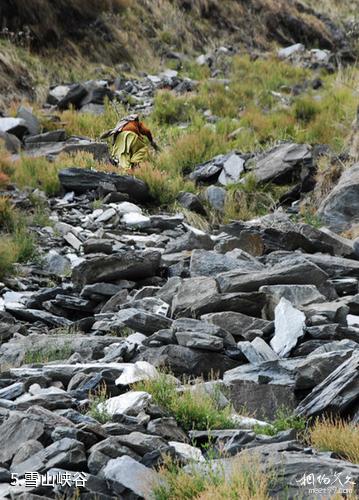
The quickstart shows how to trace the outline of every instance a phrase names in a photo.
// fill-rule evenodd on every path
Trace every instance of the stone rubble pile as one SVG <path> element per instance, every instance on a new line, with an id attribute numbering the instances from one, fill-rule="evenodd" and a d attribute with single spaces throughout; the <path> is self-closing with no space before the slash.
<path id="1" fill-rule="evenodd" d="M 87 479 L 83 492 L 90 498 L 147 498 L 147 488 L 157 477 L 157 468 L 166 453 L 185 465 L 195 459 L 202 468 L 211 442 L 215 455 L 225 450 L 225 457 L 213 460 L 230 474 L 233 457 L 245 450 L 257 451 L 266 465 L 274 459 L 294 496 L 299 491 L 296 479 L 308 470 L 308 464 L 318 472 L 340 470 L 359 484 L 359 467 L 328 453 L 319 453 L 298 443 L 293 429 L 269 437 L 252 430 L 273 420 L 278 409 L 284 406 L 298 416 L 313 417 L 331 413 L 359 424 L 359 263 L 351 242 L 329 231 L 293 222 L 281 211 L 246 223 L 238 221 L 221 226 L 210 234 L 188 225 L 183 215 L 149 214 L 144 206 L 150 199 L 146 184 L 132 177 L 73 168 L 59 172 L 65 195 L 48 200 L 54 227 L 37 228 L 41 253 L 36 262 L 25 265 L 21 274 L 0 284 L 0 432 L 2 436 L 0 498 L 54 498 L 54 494 L 70 496 L 71 487 L 38 486 L 30 489 L 20 482 L 27 471 L 53 475 L 60 471 L 83 472 Z M 133 389 L 132 383 L 156 377 L 164 365 L 177 377 L 178 391 L 190 390 L 179 382 L 182 375 L 205 377 L 193 387 L 210 392 L 219 383 L 222 405 L 233 404 L 233 429 L 184 431 L 170 414 L 155 404 L 150 393 Z M 108 398 L 98 404 L 98 412 L 105 412 L 111 419 L 104 424 L 87 414 L 90 394 L 107 384 Z M 47 362 L 38 355 L 55 351 L 59 357 Z M 17 487 L 7 484 L 12 472 L 21 480 Z M 94 208 L 93 200 L 103 196 L 101 208 Z M 286 153 L 295 163 L 298 148 Z M 254 419 L 241 415 L 244 406 Z M 211 373 L 216 373 L 220 379 L 211 382 Z M 270 171 L 270 164 L 263 164 L 263 170 Z M 263 171 L 259 160 L 254 168 Z M 218 164 L 222 173 L 226 161 Z M 307 167 L 301 157 L 301 169 Z"/>

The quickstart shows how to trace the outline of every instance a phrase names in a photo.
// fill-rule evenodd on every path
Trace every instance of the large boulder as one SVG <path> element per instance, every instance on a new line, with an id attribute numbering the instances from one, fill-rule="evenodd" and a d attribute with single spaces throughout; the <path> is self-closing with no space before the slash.
<path id="1" fill-rule="evenodd" d="M 156 367 L 168 367 L 175 376 L 187 375 L 192 376 L 201 376 L 208 377 L 214 373 L 221 375 L 226 371 L 238 366 L 238 362 L 221 353 L 210 351 L 206 351 L 198 349 L 194 349 L 180 345 L 168 345 L 156 348 L 148 348 L 140 353 L 134 360 L 142 360 L 148 362 Z"/>
<path id="2" fill-rule="evenodd" d="M 146 467 L 129 456 L 126 455 L 109 461 L 101 473 L 101 476 L 108 480 L 110 480 L 120 484 L 130 492 L 131 498 L 148 498 L 148 495 L 157 479 L 157 473 L 149 468 Z"/>
<path id="3" fill-rule="evenodd" d="M 354 224 L 359 223 L 359 162 L 350 168 L 344 171 L 340 178 L 338 183 L 323 201 L 319 208 L 318 214 L 328 227 L 335 232 L 341 232 L 349 228 Z"/>
<path id="4" fill-rule="evenodd" d="M 246 273 L 242 271 L 231 271 L 218 275 L 217 280 L 221 292 L 249 292 L 258 290 L 262 286 L 267 285 L 290 284 L 304 284 L 323 285 L 329 276 L 317 266 L 308 261 L 301 259 L 291 265 L 286 263 L 271 267 L 259 272 Z"/>
<path id="5" fill-rule="evenodd" d="M 359 399 L 359 352 L 355 351 L 350 358 L 345 361 L 331 373 L 318 385 L 313 390 L 299 405 L 296 410 L 296 414 L 307 417 L 320 415 L 324 412 L 339 416 L 347 414 L 351 409 L 356 410 Z"/>
<path id="6" fill-rule="evenodd" d="M 132 250 L 121 250 L 117 253 L 112 255 L 103 255 L 90 258 L 83 261 L 73 269 L 72 278 L 75 284 L 82 287 L 87 284 L 102 282 L 113 282 L 117 280 L 134 280 L 147 278 L 155 275 L 159 267 L 160 259 L 160 253 L 156 251 L 141 252 Z"/>
<path id="7" fill-rule="evenodd" d="M 172 306 L 172 312 L 174 316 L 191 316 L 191 312 L 200 302 L 209 298 L 217 294 L 217 285 L 215 279 L 208 277 L 197 277 L 186 279 L 180 284 L 177 292 L 173 299 Z"/>
<path id="8" fill-rule="evenodd" d="M 2 463 L 4 463 L 11 459 L 19 450 L 23 444 L 25 442 L 32 439 L 36 440 L 44 434 L 44 424 L 29 415 L 13 412 L 5 422 L 0 426 L 0 430 L 3 444 L 0 451 L 0 459 Z"/>
<path id="9" fill-rule="evenodd" d="M 224 375 L 223 380 L 228 387 L 230 392 L 230 399 L 233 404 L 234 408 L 240 412 L 244 408 L 257 418 L 274 419 L 277 412 L 281 407 L 285 407 L 289 409 L 293 409 L 298 405 L 298 400 L 295 391 L 295 379 L 294 370 L 297 364 L 296 360 L 274 360 L 260 363 L 240 366 L 228 371 Z"/>
<path id="10" fill-rule="evenodd" d="M 303 176 L 305 169 L 312 166 L 312 155 L 311 146 L 304 144 L 287 143 L 280 144 L 262 154 L 256 159 L 253 171 L 258 182 L 265 182 L 286 183 L 298 180 Z"/>
<path id="11" fill-rule="evenodd" d="M 120 175 L 113 173 L 109 173 L 86 169 L 76 168 L 68 168 L 59 172 L 59 178 L 62 185 L 67 191 L 74 191 L 77 193 L 84 193 L 90 190 L 95 190 L 99 187 L 100 183 L 108 183 L 113 184 L 118 192 L 125 193 L 129 195 L 131 199 L 141 202 L 145 202 L 151 199 L 147 185 L 141 180 L 129 175 Z"/>
<path id="12" fill-rule="evenodd" d="M 100 161 L 108 160 L 109 152 L 107 144 L 80 137 L 72 137 L 63 141 L 56 140 L 52 142 L 28 143 L 24 153 L 26 156 L 35 157 L 45 157 L 51 159 L 63 153 L 74 154 L 78 152 L 84 152 L 92 154 L 96 160 L 102 160 Z"/>
<path id="13" fill-rule="evenodd" d="M 127 308 L 121 310 L 113 315 L 109 321 L 104 320 L 104 327 L 101 326 L 101 320 L 93 325 L 93 329 L 104 330 L 108 329 L 113 332 L 121 332 L 125 326 L 146 335 L 150 335 L 162 329 L 170 328 L 172 320 L 163 316 L 146 311 L 134 308 Z"/>
<path id="14" fill-rule="evenodd" d="M 191 277 L 202 276 L 215 276 L 220 273 L 236 269 L 241 269 L 246 272 L 249 271 L 255 271 L 260 270 L 262 266 L 258 262 L 237 258 L 241 254 L 234 252 L 228 252 L 223 254 L 213 251 L 199 250 L 199 249 L 192 252 L 190 263 L 190 271 Z"/>
<path id="15" fill-rule="evenodd" d="M 254 330 L 256 336 L 260 336 L 261 332 L 263 337 L 269 335 L 273 330 L 273 323 L 263 319 L 252 317 L 242 313 L 231 311 L 225 311 L 223 312 L 211 313 L 203 315 L 201 319 L 214 324 L 233 335 L 237 340 L 243 338 L 246 340 L 250 341 L 254 339 Z"/>

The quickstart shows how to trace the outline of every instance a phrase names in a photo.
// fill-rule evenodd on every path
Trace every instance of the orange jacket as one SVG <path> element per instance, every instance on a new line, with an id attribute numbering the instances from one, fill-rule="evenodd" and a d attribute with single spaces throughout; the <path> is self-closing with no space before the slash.
<path id="1" fill-rule="evenodd" d="M 130 131 L 135 133 L 138 135 L 143 135 L 147 137 L 151 143 L 153 143 L 153 139 L 151 131 L 145 126 L 143 122 L 135 121 L 133 121 L 128 123 L 123 127 L 122 131 Z"/>

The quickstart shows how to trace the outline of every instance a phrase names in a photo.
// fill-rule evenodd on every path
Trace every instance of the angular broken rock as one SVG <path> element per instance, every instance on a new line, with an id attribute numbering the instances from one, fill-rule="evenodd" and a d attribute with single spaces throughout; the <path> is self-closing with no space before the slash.
<path id="1" fill-rule="evenodd" d="M 245 161 L 241 156 L 235 153 L 231 153 L 230 155 L 226 157 L 225 161 L 223 163 L 223 168 L 219 176 L 218 181 L 220 184 L 225 185 L 238 182 L 241 175 L 244 171 L 244 167 Z"/>
<path id="2" fill-rule="evenodd" d="M 167 345 L 159 347 L 153 348 L 148 348 L 136 356 L 135 360 L 142 360 L 147 361 L 156 367 L 167 366 L 175 376 L 180 376 L 184 374 L 192 376 L 201 376 L 208 377 L 212 373 L 217 373 L 221 375 L 226 371 L 238 366 L 239 362 L 232 359 L 221 353 L 191 348 L 179 345 Z"/>
<path id="3" fill-rule="evenodd" d="M 189 312 L 199 302 L 209 298 L 217 294 L 217 285 L 215 279 L 208 277 L 197 277 L 183 280 L 181 284 L 179 285 L 178 290 L 172 301 L 172 313 L 175 317 L 180 315 L 184 316 L 186 315 L 190 316 Z"/>
<path id="4" fill-rule="evenodd" d="M 281 183 L 285 182 L 289 183 L 300 179 L 303 167 L 310 167 L 312 163 L 312 155 L 311 146 L 304 144 L 287 143 L 278 145 L 272 149 L 261 154 L 256 161 L 253 171 L 258 182 L 276 182 Z"/>
<path id="5" fill-rule="evenodd" d="M 128 194 L 131 199 L 140 202 L 145 202 L 151 199 L 147 185 L 141 180 L 129 175 L 120 175 L 113 173 L 106 173 L 93 170 L 78 168 L 67 168 L 59 172 L 59 178 L 62 185 L 67 191 L 73 191 L 77 193 L 84 193 L 90 190 L 96 190 L 101 182 L 106 182 L 114 184 L 119 192 Z"/>
<path id="6" fill-rule="evenodd" d="M 311 389 L 320 383 L 336 369 L 341 364 L 352 355 L 353 349 L 343 349 L 343 350 L 328 352 L 324 352 L 317 354 L 311 353 L 296 367 L 296 379 L 295 384 L 297 389 Z"/>
<path id="7" fill-rule="evenodd" d="M 225 312 L 211 313 L 201 316 L 201 319 L 214 324 L 222 328 L 226 331 L 230 333 L 235 337 L 243 338 L 246 340 L 251 341 L 253 338 L 252 330 L 261 331 L 262 336 L 268 336 L 273 330 L 273 322 L 258 318 L 252 317 L 242 313 L 231 311 L 223 311 Z"/>
<path id="8" fill-rule="evenodd" d="M 276 353 L 281 357 L 287 357 L 292 349 L 296 346 L 298 339 L 304 335 L 305 319 L 304 313 L 293 307 L 291 303 L 283 297 L 275 309 L 275 333 L 270 343 L 271 346 Z"/>
<path id="9" fill-rule="evenodd" d="M 103 327 L 101 320 L 93 325 L 93 328 L 101 330 L 106 329 L 114 331 L 121 331 L 125 325 L 126 326 L 138 332 L 146 335 L 150 335 L 162 329 L 169 328 L 172 324 L 172 320 L 164 316 L 150 313 L 143 310 L 132 308 L 123 309 L 114 314 L 108 323 L 105 319 Z"/>
<path id="10" fill-rule="evenodd" d="M 261 265 L 251 261 L 239 259 L 232 253 L 221 254 L 217 252 L 197 249 L 192 252 L 190 264 L 190 271 L 191 277 L 202 276 L 215 276 L 220 273 L 236 269 L 241 269 L 245 272 L 250 271 L 256 271 L 260 269 Z"/>
<path id="11" fill-rule="evenodd" d="M 0 450 L 0 461 L 3 463 L 11 459 L 20 448 L 24 442 L 32 439 L 36 440 L 42 436 L 44 432 L 44 424 L 29 415 L 12 412 L 5 422 L 0 427 L 0 431 L 2 438 L 2 446 Z"/>
<path id="12" fill-rule="evenodd" d="M 258 317 L 261 317 L 262 310 L 266 302 L 266 294 L 259 292 L 253 292 L 249 293 L 217 293 L 209 294 L 203 298 L 199 297 L 192 305 L 191 310 L 191 314 L 196 317 L 210 313 L 228 311 L 235 311 Z"/>
<path id="13" fill-rule="evenodd" d="M 274 361 L 278 359 L 277 355 L 268 345 L 262 338 L 256 337 L 252 342 L 244 341 L 237 344 L 240 349 L 249 362 L 254 364 L 259 363 L 266 361 Z"/>
<path id="14" fill-rule="evenodd" d="M 9 306 L 5 308 L 9 312 L 16 318 L 24 321 L 33 322 L 40 321 L 51 327 L 67 326 L 73 323 L 69 320 L 60 316 L 55 315 L 43 310 L 19 308 Z"/>
<path id="15" fill-rule="evenodd" d="M 106 401 L 97 405 L 98 409 L 101 411 L 105 410 L 108 414 L 112 416 L 118 414 L 136 415 L 146 408 L 148 404 L 151 399 L 151 395 L 146 392 L 140 391 L 131 391 L 124 394 L 107 399 Z"/>
<path id="16" fill-rule="evenodd" d="M 181 461 L 185 463 L 190 462 L 201 462 L 205 461 L 205 460 L 200 449 L 185 443 L 181 442 L 173 441 L 169 441 L 169 445 L 175 448 L 176 455 Z"/>
<path id="17" fill-rule="evenodd" d="M 359 401 L 359 352 L 354 352 L 350 358 L 345 361 L 317 386 L 312 391 L 298 406 L 296 410 L 297 415 L 308 417 L 320 415 L 324 412 L 339 416 L 347 413 L 351 406 Z"/>
<path id="18" fill-rule="evenodd" d="M 328 279 L 328 275 L 317 266 L 308 261 L 302 260 L 291 265 L 284 263 L 259 272 L 246 273 L 234 271 L 223 273 L 217 276 L 217 281 L 222 293 L 233 292 L 248 292 L 258 290 L 261 286 L 268 285 L 291 284 L 304 284 L 321 285 Z"/>
<path id="19" fill-rule="evenodd" d="M 114 481 L 121 484 L 133 494 L 135 498 L 149 498 L 149 495 L 158 476 L 156 472 L 140 463 L 127 455 L 115 459 L 111 459 L 106 465 L 100 475 L 106 479 Z"/>
<path id="20" fill-rule="evenodd" d="M 257 364 L 246 364 L 235 368 L 226 372 L 223 377 L 224 383 L 229 387 L 231 404 L 240 412 L 244 407 L 256 418 L 261 418 L 273 420 L 278 409 L 284 406 L 289 409 L 293 409 L 297 406 L 298 401 L 294 388 L 295 379 L 294 372 L 298 360 L 292 359 L 288 360 L 268 361 Z"/>
<path id="21" fill-rule="evenodd" d="M 139 361 L 125 367 L 121 375 L 115 381 L 116 385 L 122 385 L 124 386 L 132 384 L 139 381 L 146 380 L 158 377 L 158 372 L 155 367 L 148 363 L 144 361 Z"/>
<path id="22" fill-rule="evenodd" d="M 221 338 L 201 332 L 181 331 L 175 334 L 178 344 L 196 349 L 202 349 L 210 351 L 221 351 L 223 348 L 223 341 Z"/>
<path id="23" fill-rule="evenodd" d="M 134 280 L 147 278 L 155 275 L 159 267 L 161 254 L 156 251 L 139 252 L 134 250 L 121 250 L 115 254 L 99 256 L 89 258 L 83 261 L 73 269 L 72 278 L 75 284 L 82 287 L 87 284 L 102 282 L 111 282 L 122 279 Z"/>
<path id="24" fill-rule="evenodd" d="M 324 302 L 326 299 L 318 290 L 315 285 L 270 285 L 261 287 L 260 290 L 268 295 L 268 302 L 266 306 L 266 316 L 269 318 L 273 318 L 275 308 L 278 304 L 281 298 L 285 298 L 295 307 L 305 305 L 314 302 Z"/>
<path id="25" fill-rule="evenodd" d="M 359 222 L 359 163 L 357 163 L 350 168 L 344 170 L 338 182 L 334 188 L 324 200 L 319 208 L 318 214 L 328 227 L 332 230 L 337 232 L 341 232 L 349 228 L 353 225 Z"/>

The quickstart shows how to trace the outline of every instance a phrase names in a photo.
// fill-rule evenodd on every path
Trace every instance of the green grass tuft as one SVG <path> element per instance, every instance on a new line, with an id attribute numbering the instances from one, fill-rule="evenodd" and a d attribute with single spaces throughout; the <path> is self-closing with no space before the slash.
<path id="1" fill-rule="evenodd" d="M 23 363 L 26 364 L 48 363 L 52 361 L 63 360 L 67 359 L 72 355 L 73 351 L 70 344 L 65 344 L 61 346 L 48 347 L 36 350 L 31 350 L 26 352 Z"/>
<path id="2" fill-rule="evenodd" d="M 230 405 L 223 409 L 219 408 L 215 394 L 209 395 L 202 388 L 190 389 L 190 385 L 186 385 L 183 392 L 178 392 L 175 382 L 171 376 L 165 373 L 160 373 L 157 378 L 152 379 L 140 382 L 134 385 L 134 390 L 149 392 L 152 395 L 154 402 L 170 413 L 184 430 L 199 429 L 197 430 L 219 429 L 232 428 L 236 427 L 231 417 L 233 410 Z"/>
<path id="3" fill-rule="evenodd" d="M 294 429 L 299 432 L 304 432 L 306 425 L 306 421 L 303 417 L 299 417 L 292 414 L 288 409 L 284 408 L 279 408 L 276 414 L 276 418 L 271 424 L 270 426 L 255 426 L 254 431 L 258 434 L 262 434 L 272 436 L 276 435 L 279 432 L 284 431 L 290 429 Z"/>
<path id="4" fill-rule="evenodd" d="M 98 408 L 98 405 L 107 401 L 108 397 L 107 391 L 107 387 L 105 383 L 102 383 L 98 389 L 89 393 L 89 405 L 86 414 L 87 415 L 93 418 L 102 424 L 111 421 L 111 416 L 105 408 Z"/>

